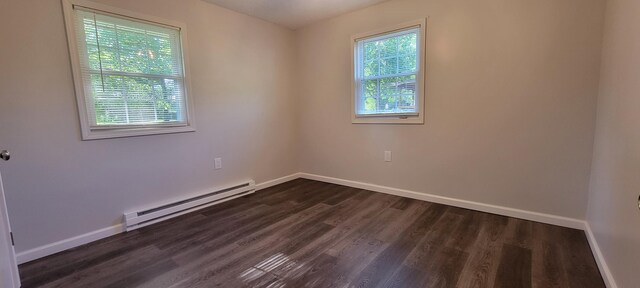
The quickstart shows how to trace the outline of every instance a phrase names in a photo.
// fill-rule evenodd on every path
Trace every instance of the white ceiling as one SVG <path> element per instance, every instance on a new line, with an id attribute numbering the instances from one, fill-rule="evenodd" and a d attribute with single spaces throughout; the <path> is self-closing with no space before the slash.
<path id="1" fill-rule="evenodd" d="M 386 1 L 389 0 L 203 0 L 238 12 L 256 17 L 294 29 L 298 28 L 322 19 L 328 18 Z"/>

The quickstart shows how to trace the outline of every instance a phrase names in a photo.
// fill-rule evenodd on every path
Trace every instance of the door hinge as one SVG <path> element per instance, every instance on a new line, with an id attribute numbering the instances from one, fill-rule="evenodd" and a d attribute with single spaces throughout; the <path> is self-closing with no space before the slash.
<path id="1" fill-rule="evenodd" d="M 16 246 L 15 245 L 13 234 L 11 231 L 10 234 L 11 242 L 12 246 Z"/>

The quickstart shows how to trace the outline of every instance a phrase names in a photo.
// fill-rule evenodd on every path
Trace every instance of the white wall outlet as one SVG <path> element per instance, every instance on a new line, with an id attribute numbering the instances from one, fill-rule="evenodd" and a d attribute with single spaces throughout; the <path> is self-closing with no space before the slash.
<path id="1" fill-rule="evenodd" d="M 220 158 L 216 158 L 215 157 L 214 162 L 215 169 L 221 169 L 222 167 L 222 159 Z"/>
<path id="2" fill-rule="evenodd" d="M 387 162 L 391 162 L 392 160 L 392 152 L 390 151 L 384 151 L 384 161 Z"/>

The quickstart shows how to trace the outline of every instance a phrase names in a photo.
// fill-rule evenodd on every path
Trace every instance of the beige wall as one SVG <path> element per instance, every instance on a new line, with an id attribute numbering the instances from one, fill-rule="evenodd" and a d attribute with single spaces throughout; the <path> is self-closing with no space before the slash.
<path id="1" fill-rule="evenodd" d="M 192 88 L 198 132 L 191 133 L 90 141 L 81 140 L 60 0 L 2 0 L 0 6 L 0 147 L 11 150 L 14 159 L 0 165 L 5 187 L 18 252 L 120 223 L 124 211 L 143 205 L 186 194 L 202 192 L 252 177 L 258 182 L 269 180 L 297 172 L 293 83 L 295 45 L 292 31 L 197 0 L 182 1 L 164 0 L 114 0 L 101 2 L 155 16 L 186 23 L 189 34 L 188 50 L 191 64 Z M 213 156 L 223 157 L 223 170 L 213 170 Z"/>
<path id="2" fill-rule="evenodd" d="M 301 170 L 306 172 L 545 213 L 584 219 L 591 161 L 599 70 L 604 0 L 481 0 L 398 0 L 388 2 L 321 22 L 297 31 L 299 89 Z M 426 125 L 408 126 L 350 124 L 350 35 L 428 16 Z M 383 163 L 383 150 L 393 150 L 393 163 Z"/>
<path id="3" fill-rule="evenodd" d="M 609 0 L 606 9 L 600 91 L 598 100 L 597 123 L 587 218 L 612 273 L 619 287 L 638 287 L 640 280 L 638 273 L 640 265 L 640 213 L 637 206 L 637 201 L 640 190 L 640 114 L 640 26 L 640 0 Z"/>
<path id="4" fill-rule="evenodd" d="M 18 252 L 120 223 L 123 211 L 153 202 L 210 189 L 251 177 L 260 182 L 299 171 L 343 178 L 509 207 L 584 219 L 592 152 L 604 6 L 604 0 L 429 0 L 395 0 L 317 23 L 295 32 L 197 0 L 180 1 L 170 0 L 98 0 L 111 5 L 186 23 L 189 30 L 189 53 L 198 132 L 192 133 L 90 141 L 81 141 L 60 1 L 56 0 L 0 1 L 0 147 L 12 150 L 14 159 L 1 165 Z M 428 16 L 426 125 L 353 125 L 350 120 L 350 35 Z M 610 152 L 614 144 L 606 141 L 607 131 L 599 129 L 592 186 L 592 207 L 604 205 L 621 219 L 614 204 L 599 192 L 613 189 L 610 175 L 602 172 L 623 160 Z M 619 241 L 610 240 L 612 222 L 619 218 L 604 218 L 605 209 L 589 212 L 593 227 L 614 258 Z M 607 84 L 607 73 L 618 60 L 610 46 L 603 81 Z M 601 115 L 614 109 L 613 98 L 602 97 Z M 383 150 L 393 150 L 393 163 L 382 162 Z M 213 157 L 223 157 L 223 170 L 213 170 Z M 616 124 L 611 116 L 600 116 L 599 126 Z M 611 75 L 608 90 L 604 84 L 603 95 L 617 87 Z"/>

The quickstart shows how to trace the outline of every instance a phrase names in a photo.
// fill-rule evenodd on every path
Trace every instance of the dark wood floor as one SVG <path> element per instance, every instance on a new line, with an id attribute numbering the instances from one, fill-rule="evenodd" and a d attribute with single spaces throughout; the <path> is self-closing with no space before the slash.
<path id="1" fill-rule="evenodd" d="M 335 185 L 299 179 L 254 194 L 131 232 L 118 235 L 20 266 L 23 287 L 333 287 L 605 287 L 583 232 L 575 230 Z"/>

